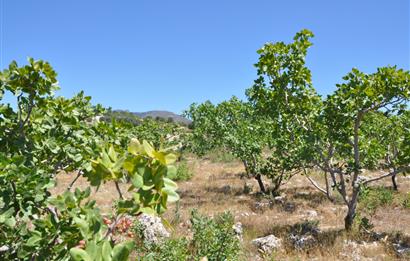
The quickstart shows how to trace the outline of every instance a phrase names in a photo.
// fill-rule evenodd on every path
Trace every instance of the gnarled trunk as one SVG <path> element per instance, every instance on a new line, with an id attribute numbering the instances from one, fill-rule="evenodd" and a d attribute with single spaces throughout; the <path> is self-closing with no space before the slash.
<path id="1" fill-rule="evenodd" d="M 392 179 L 393 189 L 397 191 L 398 189 L 398 187 L 396 181 L 396 174 L 395 174 L 391 177 Z"/>
<path id="2" fill-rule="evenodd" d="M 266 194 L 267 192 L 265 188 L 264 184 L 262 180 L 262 178 L 260 174 L 256 174 L 258 175 L 255 175 L 255 179 L 257 180 L 259 186 L 262 193 Z"/>
<path id="3" fill-rule="evenodd" d="M 265 194 L 268 192 L 266 190 L 264 184 L 262 180 L 262 176 L 259 174 L 257 174 L 251 173 L 251 171 L 247 161 L 245 160 L 243 160 L 243 162 L 247 176 L 250 177 L 250 176 L 254 176 L 254 177 L 257 181 L 261 192 Z"/>
<path id="4" fill-rule="evenodd" d="M 347 214 L 345 218 L 345 229 L 349 232 L 352 228 L 355 216 L 356 216 L 356 211 L 359 193 L 360 191 L 360 186 L 358 186 L 357 183 L 353 189 L 353 191 L 351 199 L 348 204 L 348 210 Z"/>
<path id="5" fill-rule="evenodd" d="M 355 216 L 355 211 L 352 211 L 352 212 L 349 210 L 347 215 L 346 216 L 344 220 L 345 222 L 345 230 L 350 231 L 352 229 Z"/>

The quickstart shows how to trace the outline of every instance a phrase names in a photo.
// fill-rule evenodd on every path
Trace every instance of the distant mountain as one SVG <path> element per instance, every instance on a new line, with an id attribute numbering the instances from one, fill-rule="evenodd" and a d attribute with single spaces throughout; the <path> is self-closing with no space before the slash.
<path id="1" fill-rule="evenodd" d="M 188 125 L 192 122 L 190 120 L 182 116 L 169 111 L 148 111 L 146 112 L 131 112 L 135 115 L 141 118 L 151 117 L 152 118 L 161 118 L 165 120 L 167 120 L 170 118 L 172 118 L 174 122 L 181 123 L 187 125 Z"/>

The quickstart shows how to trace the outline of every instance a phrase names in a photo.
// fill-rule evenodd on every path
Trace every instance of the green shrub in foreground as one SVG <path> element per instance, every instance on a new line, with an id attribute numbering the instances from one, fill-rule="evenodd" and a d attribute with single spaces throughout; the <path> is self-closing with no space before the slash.
<path id="1" fill-rule="evenodd" d="M 214 260 L 238 260 L 240 249 L 240 245 L 239 240 L 236 236 L 232 228 L 234 224 L 234 218 L 230 213 L 226 212 L 217 216 L 212 219 L 207 217 L 202 216 L 195 210 L 194 210 L 191 217 L 192 229 L 194 234 L 193 237 L 192 244 L 194 259 L 198 260 L 202 257 L 206 256 L 209 261 Z"/>
<path id="2" fill-rule="evenodd" d="M 203 216 L 193 209 L 191 218 L 193 237 L 191 241 L 184 238 L 179 238 L 166 240 L 157 245 L 142 245 L 140 255 L 144 255 L 139 260 L 172 261 L 195 260 L 199 260 L 206 256 L 208 261 L 231 260 L 240 260 L 240 244 L 239 240 L 235 234 L 233 229 L 234 219 L 230 213 L 224 213 L 212 218 Z"/>

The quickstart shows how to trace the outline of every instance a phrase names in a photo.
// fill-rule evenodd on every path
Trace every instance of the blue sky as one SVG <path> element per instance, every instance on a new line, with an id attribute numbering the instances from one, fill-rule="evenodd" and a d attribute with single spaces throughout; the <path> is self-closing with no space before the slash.
<path id="1" fill-rule="evenodd" d="M 283 41 L 289 42 L 297 31 L 305 27 L 315 32 L 314 45 L 309 51 L 307 62 L 313 74 L 314 84 L 320 94 L 326 95 L 335 89 L 335 85 L 354 66 L 366 72 L 373 72 L 378 66 L 395 65 L 409 70 L 410 56 L 410 9 L 408 0 L 344 0 L 334 1 L 324 0 L 300 1 L 237 0 L 169 1 L 141 0 L 115 1 L 67 0 L 63 1 L 47 0 L 1 0 L 2 50 L 0 60 L 3 68 L 13 60 L 24 64 L 28 56 L 49 61 L 58 72 L 61 89 L 58 94 L 69 97 L 81 90 L 92 96 L 94 102 L 118 109 L 127 109 L 131 111 L 144 111 L 156 109 L 170 110 L 179 113 L 193 103 L 208 100 L 219 102 L 234 95 L 244 98 L 244 90 L 253 84 L 256 74 L 253 64 L 259 59 L 255 51 L 266 42 Z"/>

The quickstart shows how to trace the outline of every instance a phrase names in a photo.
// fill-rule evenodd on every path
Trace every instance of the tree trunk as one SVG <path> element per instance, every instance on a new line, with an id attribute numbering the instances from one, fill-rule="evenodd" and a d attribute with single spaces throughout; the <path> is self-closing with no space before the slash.
<path id="1" fill-rule="evenodd" d="M 350 208 L 345 218 L 345 230 L 350 231 L 351 231 L 351 230 L 353 226 L 353 222 L 355 217 L 355 211 L 350 211 Z"/>
<path id="2" fill-rule="evenodd" d="M 356 216 L 356 211 L 359 193 L 360 191 L 360 187 L 354 187 L 351 199 L 348 205 L 348 212 L 345 218 L 345 229 L 349 232 L 352 228 L 355 216 Z"/>
<path id="3" fill-rule="evenodd" d="M 255 178 L 257 181 L 261 191 L 262 192 L 265 194 L 267 193 L 263 182 L 262 179 L 262 178 L 260 174 L 256 174 L 258 175 L 255 175 Z"/>
<path id="4" fill-rule="evenodd" d="M 398 174 L 395 174 L 391 177 L 392 179 L 393 188 L 396 192 L 398 189 L 398 187 L 396 181 L 396 175 Z"/>

